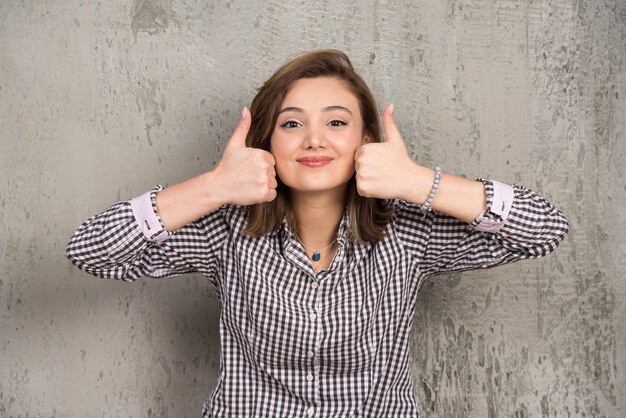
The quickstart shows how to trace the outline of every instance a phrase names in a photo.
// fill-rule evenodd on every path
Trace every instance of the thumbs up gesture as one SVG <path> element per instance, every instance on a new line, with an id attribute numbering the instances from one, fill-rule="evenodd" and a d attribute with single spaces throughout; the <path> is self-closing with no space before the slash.
<path id="1" fill-rule="evenodd" d="M 385 199 L 394 199 L 413 200 L 414 176 L 417 166 L 410 158 L 403 138 L 397 128 L 393 115 L 393 103 L 385 108 L 382 116 L 382 120 L 386 141 L 381 143 L 367 143 L 358 148 L 355 154 L 355 164 L 357 191 L 361 196 Z"/>
<path id="2" fill-rule="evenodd" d="M 233 134 L 227 144 L 221 159 L 217 166 L 213 171 L 215 178 L 215 192 L 219 194 L 222 202 L 227 204 L 248 205 L 271 201 L 276 197 L 276 191 L 277 183 L 275 169 L 275 160 L 271 153 L 261 149 L 246 147 L 245 140 L 251 124 L 251 115 L 247 108 L 243 109 L 242 115 Z"/>

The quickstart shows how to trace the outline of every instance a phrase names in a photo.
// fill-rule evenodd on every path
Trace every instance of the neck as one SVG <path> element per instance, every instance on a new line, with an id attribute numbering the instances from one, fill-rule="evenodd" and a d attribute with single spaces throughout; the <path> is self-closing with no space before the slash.
<path id="1" fill-rule="evenodd" d="M 296 232 L 301 241 L 308 247 L 315 249 L 321 249 L 326 247 L 332 243 L 336 238 L 337 230 L 342 217 L 345 206 L 345 193 L 330 192 L 304 193 L 292 191 L 292 205 L 298 228 Z"/>

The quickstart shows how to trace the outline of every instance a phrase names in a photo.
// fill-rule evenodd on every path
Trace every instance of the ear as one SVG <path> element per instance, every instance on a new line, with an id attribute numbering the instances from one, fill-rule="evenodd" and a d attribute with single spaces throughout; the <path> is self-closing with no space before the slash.
<path id="1" fill-rule="evenodd" d="M 365 132 L 362 139 L 362 145 L 372 143 L 373 141 L 373 140 L 370 134 L 366 132 Z"/>

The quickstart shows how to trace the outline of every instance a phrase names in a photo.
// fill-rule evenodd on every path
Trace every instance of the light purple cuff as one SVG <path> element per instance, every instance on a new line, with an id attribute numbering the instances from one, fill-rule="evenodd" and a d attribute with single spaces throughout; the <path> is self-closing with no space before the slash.
<path id="1" fill-rule="evenodd" d="M 510 210 L 512 206 L 514 197 L 514 190 L 512 186 L 507 184 L 492 180 L 490 180 L 493 186 L 493 193 L 491 207 L 479 214 L 475 221 L 477 224 L 473 227 L 479 231 L 494 233 L 498 232 L 505 224 L 508 218 Z"/>
<path id="2" fill-rule="evenodd" d="M 138 197 L 131 199 L 130 204 L 134 215 L 138 225 L 145 238 L 149 241 L 157 243 L 160 243 L 166 240 L 170 236 L 161 223 L 153 207 L 151 195 L 154 191 L 150 191 Z"/>

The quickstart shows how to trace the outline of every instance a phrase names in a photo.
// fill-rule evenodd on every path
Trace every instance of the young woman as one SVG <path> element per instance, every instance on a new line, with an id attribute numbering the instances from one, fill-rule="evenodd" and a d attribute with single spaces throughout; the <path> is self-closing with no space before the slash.
<path id="1" fill-rule="evenodd" d="M 249 110 L 245 109 L 220 161 L 213 170 L 166 189 L 159 186 L 137 198 L 119 203 L 83 223 L 68 244 L 67 255 L 76 266 L 96 276 L 131 281 L 145 275 L 158 278 L 200 271 L 215 288 L 221 300 L 220 331 L 222 362 L 218 383 L 203 412 L 203 417 L 418 417 L 409 367 L 409 338 L 417 292 L 424 279 L 435 274 L 496 266 L 518 260 L 542 257 L 554 250 L 567 233 L 568 223 L 560 211 L 528 188 L 487 180 L 469 180 L 416 164 L 411 160 L 393 117 L 393 104 L 382 113 L 385 142 L 381 140 L 377 108 L 368 87 L 355 72 L 347 56 L 333 49 L 304 54 L 280 68 L 260 89 Z"/>

